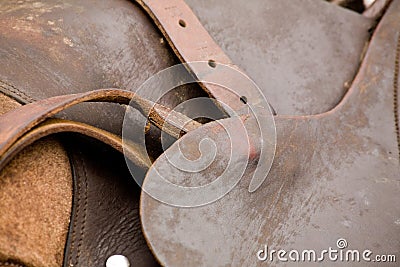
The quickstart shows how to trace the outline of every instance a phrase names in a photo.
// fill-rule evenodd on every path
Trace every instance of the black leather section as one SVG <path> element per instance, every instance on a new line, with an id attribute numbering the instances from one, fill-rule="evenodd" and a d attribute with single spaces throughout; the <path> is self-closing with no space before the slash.
<path id="1" fill-rule="evenodd" d="M 119 153 L 93 140 L 79 136 L 69 136 L 65 140 L 70 156 L 74 179 L 74 186 L 73 209 L 64 260 L 64 266 L 81 266 L 85 267 L 96 266 L 104 266 L 108 257 L 117 254 L 122 254 L 129 259 L 131 266 L 157 266 L 157 262 L 153 257 L 147 245 L 142 232 L 139 214 L 139 203 L 140 189 L 127 169 L 123 156 Z"/>

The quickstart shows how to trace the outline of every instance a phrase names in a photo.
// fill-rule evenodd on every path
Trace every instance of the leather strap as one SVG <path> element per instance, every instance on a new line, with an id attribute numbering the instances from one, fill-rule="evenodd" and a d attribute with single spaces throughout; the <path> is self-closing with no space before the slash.
<path id="1" fill-rule="evenodd" d="M 149 120 L 155 125 L 172 136 L 178 138 L 184 133 L 197 128 L 201 125 L 180 114 L 174 113 L 170 116 L 171 110 L 143 99 L 128 91 L 107 89 L 54 97 L 25 105 L 2 116 L 0 122 L 0 131 L 2 135 L 0 139 L 0 155 L 4 155 L 16 141 L 34 127 L 46 119 L 67 108 L 82 102 L 87 102 L 105 101 L 126 104 L 132 99 L 135 106 L 145 116 L 149 115 Z M 182 62 L 203 61 L 208 61 L 210 68 L 218 72 L 218 64 L 228 65 L 238 69 L 229 58 L 215 42 L 201 24 L 192 11 L 183 0 L 174 0 L 162 2 L 151 0 L 139 0 L 137 1 L 152 18 L 171 46 L 174 52 Z M 211 84 L 200 83 L 203 88 L 213 97 L 223 102 L 235 110 L 243 109 L 243 103 L 239 100 L 243 92 L 237 94 L 222 87 Z M 83 129 L 89 129 L 88 126 L 73 124 L 69 121 L 70 128 L 84 133 Z M 188 65 L 189 69 L 195 76 L 204 73 L 204 69 L 196 69 L 196 65 Z M 109 141 L 114 138 L 103 138 L 107 136 L 104 132 L 101 138 Z M 34 132 L 44 134 L 46 129 Z M 213 75 L 224 75 L 224 73 L 214 73 Z M 2 156 L 0 162 L 7 162 Z M 56 124 L 51 123 L 53 131 Z M 6 155 L 15 155 L 11 151 Z M 62 124 L 64 130 L 69 128 Z M 92 128 L 86 132 L 93 133 Z M 28 140 L 35 140 L 31 136 Z M 12 151 L 18 151 L 14 147 Z M 251 96 L 253 92 L 248 92 Z"/>
<path id="2" fill-rule="evenodd" d="M 160 1 L 156 0 L 136 0 L 149 15 L 153 20 L 181 62 L 186 63 L 201 61 L 208 62 L 208 65 L 202 64 L 187 64 L 186 66 L 190 72 L 198 79 L 203 80 L 208 77 L 214 77 L 217 75 L 222 78 L 233 74 L 226 69 L 218 66 L 221 64 L 226 65 L 242 73 L 238 66 L 234 65 L 231 60 L 211 37 L 190 8 L 183 0 Z M 243 109 L 242 96 L 246 96 L 249 101 L 257 101 L 259 93 L 254 91 L 252 87 L 243 88 L 239 86 L 229 89 L 209 83 L 202 83 L 200 80 L 200 86 L 212 97 L 224 103 L 236 111 Z M 235 92 L 231 91 L 233 88 Z"/>
<path id="3" fill-rule="evenodd" d="M 183 134 L 198 128 L 202 125 L 195 122 L 183 115 L 170 110 L 162 106 L 143 99 L 131 92 L 111 89 L 104 89 L 83 93 L 66 95 L 54 97 L 28 104 L 12 111 L 0 117 L 0 170 L 16 154 L 25 147 L 36 140 L 48 135 L 61 132 L 76 132 L 96 139 L 111 146 L 119 151 L 123 151 L 121 138 L 107 132 L 85 124 L 65 120 L 49 119 L 54 115 L 67 108 L 83 102 L 94 102 L 107 101 L 126 105 L 130 103 L 156 126 L 172 136 L 178 138 Z M 231 76 L 218 66 L 224 64 L 239 70 L 213 40 L 190 9 L 183 1 L 175 0 L 171 1 L 139 1 L 143 8 L 148 12 L 162 32 L 176 54 L 182 62 L 207 61 L 208 65 L 197 67 L 198 65 L 187 65 L 191 73 L 198 78 L 210 76 L 229 77 Z M 258 96 L 253 92 L 244 90 L 240 92 L 233 92 L 222 87 L 210 84 L 200 83 L 203 89 L 211 96 L 224 103 L 234 110 L 242 110 L 244 105 L 240 98 L 244 93 L 248 99 L 252 101 L 252 96 Z M 124 152 L 137 166 L 147 170 L 150 164 L 141 149 L 133 145 L 124 145 Z"/>
<path id="4" fill-rule="evenodd" d="M 111 102 L 128 105 L 129 103 L 136 109 L 149 119 L 151 123 L 172 136 L 178 138 L 182 135 L 201 126 L 201 124 L 194 121 L 184 115 L 139 97 L 132 92 L 114 89 L 103 89 L 77 94 L 73 94 L 54 97 L 31 103 L 11 111 L 1 116 L 0 123 L 0 131 L 2 134 L 0 137 L 0 168 L 4 166 L 12 157 L 25 146 L 42 137 L 57 132 L 77 132 L 97 139 L 105 143 L 110 145 L 118 150 L 122 151 L 122 142 L 121 138 L 107 132 L 85 124 L 70 121 L 58 120 L 53 120 L 40 124 L 42 122 L 61 111 L 67 108 L 83 102 Z M 134 156 L 140 154 L 139 149 L 132 146 L 129 149 L 130 153 L 129 157 L 140 166 L 148 167 L 148 162 L 141 156 Z"/>
<path id="5" fill-rule="evenodd" d="M 0 159 L 0 170 L 18 153 L 23 149 L 34 142 L 42 138 L 52 134 L 65 132 L 78 133 L 98 140 L 106 144 L 120 152 L 125 154 L 129 160 L 141 169 L 147 169 L 150 167 L 151 163 L 146 155 L 146 151 L 141 147 L 133 143 L 122 142 L 121 137 L 104 130 L 83 123 L 59 119 L 48 119 L 31 130 L 21 137 L 7 149 Z"/>

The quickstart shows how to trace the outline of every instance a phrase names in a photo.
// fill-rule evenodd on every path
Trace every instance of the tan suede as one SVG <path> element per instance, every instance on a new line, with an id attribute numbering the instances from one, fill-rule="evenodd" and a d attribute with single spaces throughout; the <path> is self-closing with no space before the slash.
<path id="1" fill-rule="evenodd" d="M 62 265 L 64 249 L 69 223 L 72 199 L 72 176 L 68 158 L 60 143 L 53 138 L 45 138 L 26 148 L 13 159 L 0 173 L 0 262 L 20 262 L 27 266 L 43 267 Z M 0 93 L 0 115 L 19 106 L 14 100 Z"/>

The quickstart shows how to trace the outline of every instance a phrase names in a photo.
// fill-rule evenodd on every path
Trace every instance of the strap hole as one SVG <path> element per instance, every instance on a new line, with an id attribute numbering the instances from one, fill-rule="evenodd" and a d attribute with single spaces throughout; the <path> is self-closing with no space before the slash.
<path id="1" fill-rule="evenodd" d="M 216 64 L 215 60 L 210 60 L 209 59 L 208 64 L 210 67 L 215 68 L 217 64 Z"/>
<path id="2" fill-rule="evenodd" d="M 179 25 L 184 28 L 186 27 L 186 22 L 184 20 L 180 19 L 179 21 Z"/>
<path id="3" fill-rule="evenodd" d="M 245 104 L 247 104 L 247 100 L 248 101 L 246 96 L 241 96 L 240 99 L 241 102 Z"/>

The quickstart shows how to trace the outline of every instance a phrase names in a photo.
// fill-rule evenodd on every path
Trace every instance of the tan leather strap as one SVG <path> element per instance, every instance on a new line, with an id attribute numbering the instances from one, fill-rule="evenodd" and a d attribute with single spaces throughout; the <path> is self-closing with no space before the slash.
<path id="1" fill-rule="evenodd" d="M 40 138 L 53 132 L 69 131 L 78 132 L 93 137 L 106 143 L 119 150 L 122 150 L 121 138 L 91 126 L 81 123 L 76 123 L 68 121 L 53 120 L 39 126 L 39 124 L 57 113 L 71 106 L 84 102 L 112 102 L 126 105 L 130 103 L 132 107 L 138 110 L 145 116 L 156 126 L 172 136 L 178 138 L 182 135 L 202 125 L 183 115 L 158 104 L 151 103 L 150 101 L 143 99 L 131 92 L 122 90 L 112 89 L 102 89 L 83 93 L 58 96 L 34 102 L 13 110 L 1 116 L 0 123 L 0 167 L 4 165 L 19 149 L 20 144 L 24 146 Z M 139 158 L 133 160 L 141 166 L 148 163 Z M 132 153 L 139 150 L 132 148 Z"/>
<path id="2" fill-rule="evenodd" d="M 104 130 L 83 123 L 59 119 L 48 119 L 44 122 L 43 122 L 29 131 L 10 146 L 6 152 L 0 157 L 0 170 L 18 153 L 23 149 L 34 142 L 42 138 L 52 134 L 65 132 L 78 133 L 98 140 L 110 146 L 120 152 L 125 154 L 128 159 L 138 167 L 142 169 L 147 169 L 150 167 L 151 163 L 143 147 L 133 143 L 129 143 L 128 141 L 122 141 L 121 137 Z"/>
<path id="3" fill-rule="evenodd" d="M 183 63 L 199 61 L 203 61 L 208 62 L 208 65 L 190 64 L 186 66 L 193 75 L 197 78 L 205 78 L 217 75 L 221 77 L 232 75 L 232 72 L 226 72 L 227 69 L 219 67 L 220 64 L 227 65 L 243 73 L 231 60 L 217 44 L 204 28 L 196 16 L 187 4 L 182 0 L 171 0 L 167 1 L 151 0 L 136 0 L 151 17 L 164 36 L 174 52 Z M 235 93 L 223 87 L 208 83 L 200 83 L 201 87 L 212 97 L 224 103 L 236 111 L 243 109 L 243 104 L 240 99 L 243 95 L 250 101 L 257 101 L 258 93 L 253 91 L 255 88 L 242 88 L 238 86 L 234 88 Z"/>

